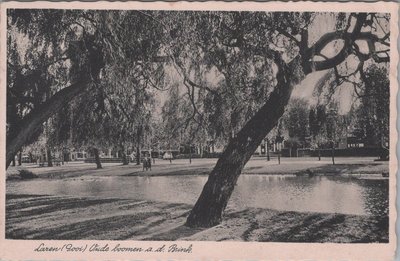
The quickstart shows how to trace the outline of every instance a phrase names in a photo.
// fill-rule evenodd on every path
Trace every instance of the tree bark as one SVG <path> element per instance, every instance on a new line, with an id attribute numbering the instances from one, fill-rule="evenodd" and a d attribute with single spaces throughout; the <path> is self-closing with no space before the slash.
<path id="1" fill-rule="evenodd" d="M 192 155 L 191 144 L 189 144 L 189 162 L 191 165 L 192 161 Z"/>
<path id="2" fill-rule="evenodd" d="M 22 164 L 22 150 L 19 151 L 18 160 L 18 166 L 21 166 Z"/>
<path id="3" fill-rule="evenodd" d="M 129 163 L 129 162 L 128 158 L 125 152 L 125 148 L 124 150 L 123 146 L 120 152 L 122 160 L 123 165 L 128 165 Z"/>
<path id="4" fill-rule="evenodd" d="M 140 158 L 141 160 L 140 149 L 140 144 L 141 132 L 141 128 L 140 125 L 137 131 L 137 139 L 136 144 L 137 142 L 136 151 L 136 165 L 140 165 L 141 163 Z"/>
<path id="5" fill-rule="evenodd" d="M 48 166 L 49 167 L 53 167 L 52 158 L 51 150 L 48 146 L 46 149 L 47 160 Z"/>
<path id="6" fill-rule="evenodd" d="M 97 169 L 102 169 L 102 166 L 100 158 L 98 149 L 96 148 L 91 149 L 93 150 L 95 161 Z"/>
<path id="7" fill-rule="evenodd" d="M 47 101 L 33 110 L 24 118 L 22 123 L 19 125 L 17 130 L 11 130 L 7 136 L 6 153 L 6 167 L 7 169 L 16 154 L 22 147 L 23 145 L 27 144 L 34 134 L 41 126 L 46 120 L 66 104 L 76 97 L 84 91 L 86 86 L 89 82 L 87 79 L 82 81 L 71 85 L 65 88 L 58 92 Z"/>
<path id="8" fill-rule="evenodd" d="M 219 224 L 222 219 L 222 215 L 235 186 L 239 176 L 244 166 L 253 154 L 261 142 L 277 123 L 280 118 L 283 114 L 293 89 L 294 81 L 297 83 L 300 79 L 294 79 L 293 83 L 289 78 L 291 66 L 280 64 L 277 76 L 278 83 L 266 102 L 261 108 L 230 141 L 221 155 L 216 165 L 210 174 L 201 194 L 189 215 L 185 225 L 192 227 L 210 227 Z M 298 61 L 291 61 L 292 66 L 299 66 Z"/>
<path id="9" fill-rule="evenodd" d="M 64 156 L 65 156 L 64 152 L 64 148 L 62 148 L 61 151 L 61 155 L 62 165 L 64 165 L 64 160 L 65 162 Z"/>
<path id="10" fill-rule="evenodd" d="M 136 165 L 140 165 L 141 164 L 140 161 L 140 157 L 141 159 L 140 154 L 140 148 L 138 144 L 136 147 Z"/>

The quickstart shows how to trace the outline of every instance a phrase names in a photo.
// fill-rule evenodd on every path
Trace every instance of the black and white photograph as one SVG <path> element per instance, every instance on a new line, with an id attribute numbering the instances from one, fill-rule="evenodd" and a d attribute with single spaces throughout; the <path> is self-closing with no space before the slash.
<path id="1" fill-rule="evenodd" d="M 384 12 L 294 11 L 193 10 L 115 9 L 99 9 L 94 8 L 7 8 L 6 13 L 6 81 L 1 82 L 6 94 L 5 151 L 5 240 L 70 240 L 259 242 L 292 243 L 364 243 L 389 244 L 394 231 L 389 216 L 394 206 L 391 183 L 396 175 L 389 167 L 397 161 L 391 135 L 397 135 L 392 118 L 398 115 L 390 110 L 395 93 L 391 86 L 391 48 L 396 48 L 396 42 L 391 44 L 391 14 Z M 175 245 L 177 252 L 191 251 L 191 244 Z"/>

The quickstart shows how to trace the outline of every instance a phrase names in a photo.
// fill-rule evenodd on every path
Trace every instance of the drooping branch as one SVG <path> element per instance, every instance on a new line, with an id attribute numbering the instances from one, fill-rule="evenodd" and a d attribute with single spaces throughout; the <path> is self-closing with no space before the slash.
<path id="1" fill-rule="evenodd" d="M 42 124 L 44 122 L 52 115 L 66 104 L 70 102 L 74 98 L 85 91 L 86 87 L 91 81 L 87 79 L 84 79 L 63 89 L 50 98 L 48 101 L 38 106 L 27 115 L 24 119 L 20 126 L 18 126 L 18 130 L 11 130 L 7 136 L 7 140 L 6 167 L 7 169 L 15 154 L 20 150 L 23 145 L 27 144 L 31 137 Z"/>

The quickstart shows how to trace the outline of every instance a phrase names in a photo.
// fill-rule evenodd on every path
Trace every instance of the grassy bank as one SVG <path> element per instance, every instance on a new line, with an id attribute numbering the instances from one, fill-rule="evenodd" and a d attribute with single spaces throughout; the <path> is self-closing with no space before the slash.
<path id="1" fill-rule="evenodd" d="M 13 239 L 55 239 L 138 240 L 168 240 L 247 241 L 286 242 L 388 242 L 388 217 L 344 215 L 340 214 L 304 213 L 251 208 L 240 211 L 232 209 L 227 209 L 223 221 L 220 225 L 206 229 L 192 229 L 183 225 L 192 205 L 119 199 L 80 198 L 76 197 L 33 195 L 20 195 L 6 194 L 6 238 Z"/>
<path id="2" fill-rule="evenodd" d="M 19 170 L 24 169 L 30 171 L 41 178 L 64 178 L 86 176 L 157 176 L 180 175 L 208 175 L 215 165 L 217 159 L 194 159 L 191 164 L 186 160 L 174 160 L 171 164 L 169 161 L 157 160 L 153 165 L 151 171 L 143 171 L 142 166 L 132 164 L 124 166 L 120 164 L 103 164 L 103 169 L 96 169 L 95 164 L 81 163 L 69 163 L 62 166 L 52 167 L 40 167 L 31 164 L 20 167 L 10 167 L 7 171 L 7 179 L 19 179 Z M 320 161 L 314 158 L 283 158 L 280 165 L 275 158 L 268 162 L 265 158 L 253 158 L 248 162 L 243 170 L 242 174 L 282 175 L 287 174 L 302 174 L 309 170 L 318 175 L 339 175 L 344 174 L 348 175 L 373 174 L 381 175 L 382 172 L 388 172 L 388 162 L 375 162 L 373 158 L 363 158 L 336 158 L 336 165 L 332 165 L 329 158 L 324 158 Z"/>

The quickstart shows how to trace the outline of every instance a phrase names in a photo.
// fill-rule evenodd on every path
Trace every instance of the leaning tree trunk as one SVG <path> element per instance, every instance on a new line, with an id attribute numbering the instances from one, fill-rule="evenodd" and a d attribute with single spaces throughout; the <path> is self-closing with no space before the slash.
<path id="1" fill-rule="evenodd" d="M 53 167 L 52 158 L 51 150 L 48 146 L 46 149 L 47 160 L 48 166 L 49 167 Z"/>
<path id="2" fill-rule="evenodd" d="M 96 148 L 92 148 L 92 149 L 94 156 L 97 169 L 102 169 L 102 166 L 99 154 L 99 150 Z"/>
<path id="3" fill-rule="evenodd" d="M 187 218 L 186 225 L 192 227 L 208 227 L 216 225 L 220 223 L 222 219 L 222 215 L 235 186 L 239 176 L 244 166 L 253 154 L 262 140 L 273 128 L 283 114 L 293 89 L 293 85 L 304 78 L 304 75 L 301 79 L 295 78 L 292 83 L 289 78 L 291 70 L 283 64 L 277 74 L 278 83 L 266 102 L 261 108 L 245 125 L 233 139 L 229 142 L 214 168 L 210 174 L 198 200 Z M 295 65 L 297 61 L 293 61 L 290 65 L 299 66 L 299 64 Z M 286 70 L 281 70 L 284 65 Z"/>
<path id="4" fill-rule="evenodd" d="M 7 136 L 6 151 L 6 167 L 7 169 L 16 154 L 21 148 L 31 140 L 33 136 L 45 121 L 51 116 L 55 113 L 67 103 L 80 94 L 84 92 L 86 86 L 89 82 L 87 79 L 82 81 L 74 84 L 59 91 L 46 102 L 32 110 L 22 121 L 22 123 L 17 130 L 10 130 Z"/>

